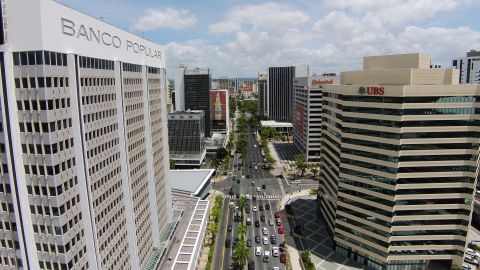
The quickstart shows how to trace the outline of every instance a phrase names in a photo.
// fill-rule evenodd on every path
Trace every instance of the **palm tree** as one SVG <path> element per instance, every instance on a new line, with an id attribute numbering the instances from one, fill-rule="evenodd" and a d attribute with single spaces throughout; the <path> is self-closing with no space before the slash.
<path id="1" fill-rule="evenodd" d="M 238 235 L 241 240 L 244 240 L 246 235 L 248 231 L 248 229 L 246 225 L 244 224 L 240 224 L 237 231 Z"/>
<path id="2" fill-rule="evenodd" d="M 245 208 L 247 201 L 245 196 L 243 195 L 241 196 L 240 196 L 238 205 L 240 209 L 240 211 L 242 214 L 243 217 L 243 209 Z"/>
<path id="3" fill-rule="evenodd" d="M 249 248 L 246 246 L 246 242 L 243 240 L 241 240 L 236 246 L 233 252 L 233 258 L 236 263 L 241 266 L 242 270 L 245 265 L 247 261 L 251 259 L 250 252 Z"/>
<path id="4" fill-rule="evenodd" d="M 211 244 L 213 244 L 215 237 L 218 231 L 218 226 L 215 222 L 211 222 L 209 226 L 209 230 L 211 234 Z"/>

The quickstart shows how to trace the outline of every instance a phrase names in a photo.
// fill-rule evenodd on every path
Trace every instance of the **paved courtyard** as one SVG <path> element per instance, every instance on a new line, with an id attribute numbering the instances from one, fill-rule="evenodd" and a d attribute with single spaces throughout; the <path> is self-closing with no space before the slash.
<path id="1" fill-rule="evenodd" d="M 310 197 L 301 197 L 289 203 L 293 206 L 296 217 L 287 219 L 292 229 L 297 224 L 303 224 L 305 239 L 296 238 L 295 243 L 298 250 L 303 250 L 310 249 L 316 268 L 322 270 L 337 270 L 364 269 L 363 266 L 348 258 L 336 252 L 332 248 L 333 244 L 321 219 L 318 218 L 316 213 L 317 209 L 316 201 Z"/>

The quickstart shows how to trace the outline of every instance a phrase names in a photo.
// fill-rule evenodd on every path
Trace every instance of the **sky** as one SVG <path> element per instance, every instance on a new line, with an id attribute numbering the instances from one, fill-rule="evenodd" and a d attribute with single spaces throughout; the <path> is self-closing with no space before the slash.
<path id="1" fill-rule="evenodd" d="M 93 16 L 165 46 L 166 52 L 167 74 L 181 64 L 190 68 L 199 67 L 209 67 L 215 79 L 220 76 L 239 77 L 256 77 L 258 72 L 266 71 L 269 66 L 281 66 L 309 64 L 312 72 L 327 73 L 361 69 L 363 56 L 419 52 L 428 54 L 432 59 L 432 63 L 450 67 L 452 58 L 464 57 L 466 52 L 472 49 L 480 50 L 480 0 L 301 0 L 279 1 L 231 0 L 179 0 L 175 1 L 135 0 L 58 0 L 66 5 Z"/>

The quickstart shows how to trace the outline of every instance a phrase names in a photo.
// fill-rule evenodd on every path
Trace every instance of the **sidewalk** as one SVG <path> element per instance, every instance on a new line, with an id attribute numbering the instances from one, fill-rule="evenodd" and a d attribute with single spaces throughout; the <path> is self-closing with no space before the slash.
<path id="1" fill-rule="evenodd" d="M 286 229 L 286 233 L 284 234 L 286 242 L 286 245 L 288 252 L 289 261 L 291 265 L 292 269 L 303 269 L 300 262 L 301 258 L 299 253 L 295 245 L 295 242 L 292 236 L 288 233 L 293 229 L 289 227 L 289 222 L 284 222 Z M 301 197 L 310 196 L 309 190 L 302 190 L 302 191 L 287 195 L 282 198 L 279 203 L 279 210 L 284 209 L 284 205 L 293 199 Z"/>

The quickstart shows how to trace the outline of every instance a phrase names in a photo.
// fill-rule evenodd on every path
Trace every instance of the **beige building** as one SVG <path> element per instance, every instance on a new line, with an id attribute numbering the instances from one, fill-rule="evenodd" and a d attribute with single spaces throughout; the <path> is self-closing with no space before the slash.
<path id="1" fill-rule="evenodd" d="M 475 184 L 477 152 L 479 144 L 479 120 L 477 99 L 480 95 L 480 85 L 458 85 L 458 71 L 454 69 L 431 69 L 429 56 L 421 54 L 396 55 L 365 57 L 363 70 L 342 72 L 339 85 L 325 85 L 323 92 L 323 124 L 321 162 L 322 166 L 319 208 L 334 238 L 336 250 L 372 269 L 392 270 L 403 269 L 448 269 L 452 266 L 460 266 L 465 249 Z"/>

